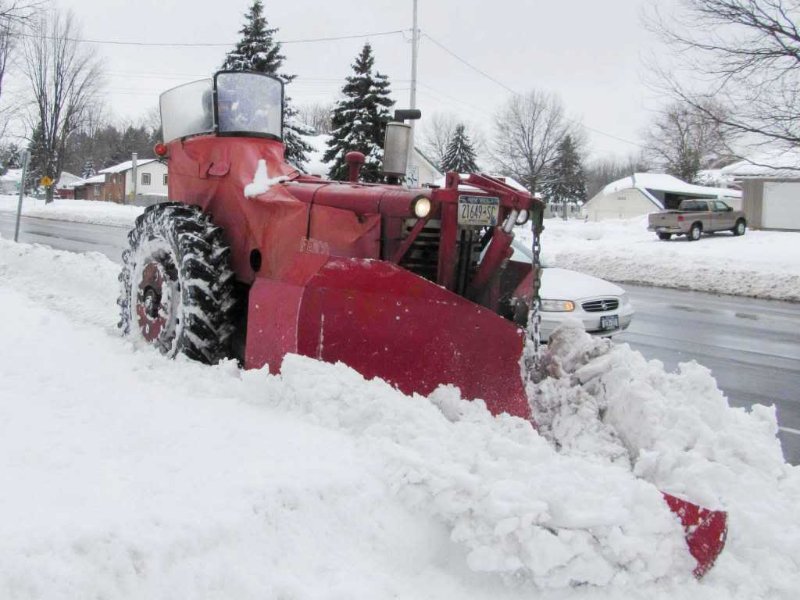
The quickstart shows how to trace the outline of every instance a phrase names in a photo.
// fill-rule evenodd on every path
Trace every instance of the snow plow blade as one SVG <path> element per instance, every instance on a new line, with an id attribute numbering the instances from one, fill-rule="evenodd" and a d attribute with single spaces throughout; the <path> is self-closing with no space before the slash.
<path id="1" fill-rule="evenodd" d="M 405 393 L 431 394 L 439 385 L 450 384 L 460 387 L 463 398 L 482 398 L 492 414 L 506 413 L 528 419 L 531 415 L 520 372 L 520 361 L 524 340 L 524 332 L 509 321 L 393 264 L 380 261 L 328 257 L 301 252 L 288 272 L 291 276 L 277 279 L 257 278 L 250 290 L 245 362 L 247 368 L 259 368 L 267 364 L 272 372 L 277 372 L 286 353 L 295 353 L 334 363 L 343 362 L 368 378 L 380 377 Z"/>
<path id="2" fill-rule="evenodd" d="M 686 539 L 690 552 L 697 562 L 697 565 L 693 572 L 698 579 L 710 570 L 724 547 L 727 534 L 727 513 L 722 511 L 715 511 L 703 508 L 695 504 L 669 494 L 663 493 L 665 500 L 670 508 L 680 519 L 686 533 Z"/>

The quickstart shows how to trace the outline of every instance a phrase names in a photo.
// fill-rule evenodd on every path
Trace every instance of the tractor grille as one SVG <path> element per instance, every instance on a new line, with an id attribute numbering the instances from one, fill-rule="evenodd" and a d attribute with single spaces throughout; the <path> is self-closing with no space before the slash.
<path id="1" fill-rule="evenodd" d="M 431 281 L 435 281 L 437 276 L 440 238 L 440 221 L 432 219 L 420 233 L 399 264 L 404 268 Z M 404 225 L 403 238 L 407 237 L 417 220 L 407 220 Z"/>
<path id="2" fill-rule="evenodd" d="M 619 303 L 617 298 L 608 298 L 606 299 L 601 299 L 584 302 L 582 305 L 583 310 L 587 312 L 604 312 L 618 309 Z"/>

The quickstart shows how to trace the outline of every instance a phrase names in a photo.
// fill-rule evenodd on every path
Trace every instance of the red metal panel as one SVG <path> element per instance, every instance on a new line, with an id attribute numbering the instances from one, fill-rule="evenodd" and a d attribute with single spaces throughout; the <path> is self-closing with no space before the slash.
<path id="1" fill-rule="evenodd" d="M 300 307 L 304 290 L 304 286 L 258 277 L 251 288 L 248 310 L 248 327 L 245 354 L 245 367 L 250 368 L 258 368 L 268 365 L 272 374 L 278 373 L 284 356 L 288 353 L 297 352 L 297 326 Z"/>
<path id="2" fill-rule="evenodd" d="M 319 273 L 309 281 L 300 312 L 298 335 L 298 352 L 330 362 L 345 362 L 368 378 L 379 377 L 395 385 L 403 392 L 428 394 L 441 384 L 457 385 L 465 398 L 482 398 L 494 415 L 504 412 L 525 418 L 530 418 L 530 408 L 523 388 L 519 363 L 523 344 L 523 332 L 508 321 L 396 266 L 378 261 L 331 259 Z"/>

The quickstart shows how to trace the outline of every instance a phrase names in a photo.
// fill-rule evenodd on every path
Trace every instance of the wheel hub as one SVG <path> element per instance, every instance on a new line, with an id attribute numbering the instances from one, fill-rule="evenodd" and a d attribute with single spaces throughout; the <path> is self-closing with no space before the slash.
<path id="1" fill-rule="evenodd" d="M 145 266 L 142 273 L 137 292 L 136 311 L 137 319 L 140 331 L 145 340 L 149 342 L 154 342 L 158 340 L 167 327 L 171 316 L 171 298 L 175 280 L 170 275 L 164 263 L 153 258 Z"/>

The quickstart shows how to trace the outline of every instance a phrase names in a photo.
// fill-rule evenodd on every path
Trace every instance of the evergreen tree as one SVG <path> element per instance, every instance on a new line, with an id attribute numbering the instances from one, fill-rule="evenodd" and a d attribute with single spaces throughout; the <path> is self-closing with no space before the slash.
<path id="1" fill-rule="evenodd" d="M 30 141 L 28 149 L 30 153 L 30 157 L 26 179 L 24 183 L 25 190 L 34 192 L 40 190 L 40 181 L 44 176 L 53 171 L 52 164 L 53 160 L 48 157 L 43 131 L 40 123 L 34 129 Z"/>
<path id="2" fill-rule="evenodd" d="M 478 167 L 476 163 L 476 154 L 472 144 L 467 135 L 463 124 L 458 124 L 455 129 L 449 142 L 441 164 L 441 170 L 445 173 L 452 171 L 463 173 L 474 173 L 479 171 Z"/>
<path id="3" fill-rule="evenodd" d="M 566 216 L 566 207 L 568 203 L 584 202 L 586 198 L 586 184 L 582 164 L 572 136 L 566 135 L 559 145 L 552 165 L 544 181 L 543 190 L 546 201 L 564 207 Z"/>
<path id="4" fill-rule="evenodd" d="M 332 136 L 328 143 L 328 148 L 323 158 L 325 162 L 333 161 L 329 174 L 331 178 L 342 180 L 347 178 L 346 152 L 359 151 L 365 155 L 366 161 L 361 171 L 362 179 L 368 182 L 379 182 L 382 177 L 381 167 L 383 156 L 383 146 L 386 124 L 390 117 L 390 108 L 394 103 L 390 97 L 390 85 L 387 77 L 377 72 L 373 74 L 374 58 L 370 44 L 366 43 L 352 66 L 354 74 L 346 78 L 346 82 L 342 89 L 343 98 L 337 102 L 332 115 Z"/>
<path id="5" fill-rule="evenodd" d="M 86 160 L 82 169 L 80 177 L 84 179 L 87 179 L 96 175 L 96 171 L 94 165 L 94 161 L 90 158 Z"/>
<path id="6" fill-rule="evenodd" d="M 18 169 L 21 167 L 20 156 L 20 148 L 13 142 L 0 146 L 0 174 L 5 174 L 10 169 Z"/>
<path id="7" fill-rule="evenodd" d="M 286 57 L 281 52 L 281 44 L 275 41 L 274 36 L 279 29 L 269 27 L 266 19 L 263 15 L 263 3 L 259 0 L 255 0 L 245 16 L 245 23 L 240 32 L 242 36 L 234 49 L 228 53 L 222 66 L 222 70 L 243 71 L 250 71 L 272 75 L 280 78 L 286 86 L 295 79 L 296 75 L 289 75 L 279 72 Z M 297 110 L 291 106 L 291 99 L 285 94 L 284 99 L 284 116 L 283 138 L 286 160 L 299 168 L 303 167 L 312 148 L 301 136 L 313 133 L 310 129 L 296 121 Z"/>

